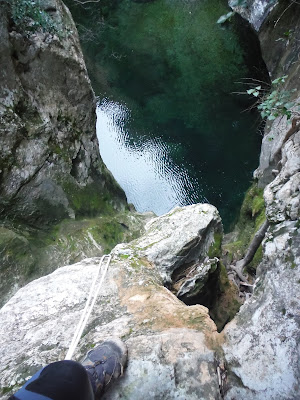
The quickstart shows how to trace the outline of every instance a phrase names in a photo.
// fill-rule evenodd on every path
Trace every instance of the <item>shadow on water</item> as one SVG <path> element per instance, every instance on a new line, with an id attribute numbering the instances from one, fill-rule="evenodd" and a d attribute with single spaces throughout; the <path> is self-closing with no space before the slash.
<path id="1" fill-rule="evenodd" d="M 246 77 L 268 80 L 256 37 L 247 25 L 237 18 L 233 23 L 223 27 L 216 24 L 217 18 L 228 10 L 223 0 L 156 0 L 152 2 L 134 2 L 130 0 L 103 1 L 89 5 L 84 9 L 72 8 L 72 12 L 78 25 L 84 52 L 94 89 L 100 100 L 97 112 L 98 117 L 97 128 L 102 158 L 125 191 L 129 201 L 133 203 L 139 211 L 151 210 L 158 214 L 163 214 L 174 206 L 206 201 L 216 206 L 220 211 L 225 228 L 228 229 L 234 220 L 257 163 L 261 139 L 257 132 L 259 117 L 255 111 L 244 112 L 249 106 L 247 99 L 231 92 L 245 91 L 245 86 L 238 83 Z"/>

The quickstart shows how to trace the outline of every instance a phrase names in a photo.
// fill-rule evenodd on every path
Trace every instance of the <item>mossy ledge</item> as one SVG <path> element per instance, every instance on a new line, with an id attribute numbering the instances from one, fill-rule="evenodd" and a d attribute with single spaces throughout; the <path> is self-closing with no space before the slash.
<path id="1" fill-rule="evenodd" d="M 223 247 L 223 260 L 226 265 L 233 263 L 243 258 L 255 234 L 266 219 L 265 208 L 265 204 L 263 196 L 263 189 L 258 187 L 257 183 L 254 181 L 246 193 L 241 208 L 238 220 L 235 226 L 234 231 L 226 235 L 225 235 Z M 262 258 L 262 246 L 260 246 L 251 262 L 247 268 L 250 273 L 255 274 L 256 269 Z"/>
<path id="2" fill-rule="evenodd" d="M 8 227 L 0 226 L 0 256 L 2 261 L 0 271 L 0 287 L 1 293 L 0 304 L 4 303 L 19 287 L 34 279 L 52 272 L 58 267 L 77 262 L 85 258 L 99 256 L 109 253 L 118 243 L 132 240 L 139 236 L 143 230 L 146 217 L 144 215 L 127 211 L 117 213 L 108 208 L 109 213 L 91 218 L 82 217 L 75 220 L 66 219 L 50 228 L 42 230 L 33 229 L 25 225 L 12 226 Z"/>
<path id="3" fill-rule="evenodd" d="M 231 321 L 239 310 L 243 302 L 239 295 L 239 291 L 235 284 L 228 278 L 227 270 L 230 264 L 235 262 L 243 258 L 255 234 L 266 219 L 265 210 L 265 204 L 263 196 L 263 189 L 258 187 L 257 183 L 254 181 L 246 193 L 240 210 L 239 217 L 233 231 L 225 235 L 223 244 L 218 236 L 214 238 L 214 242 L 209 251 L 209 254 L 213 254 L 221 259 L 219 267 L 218 288 L 217 293 L 215 293 L 215 300 L 210 308 L 210 315 L 216 324 L 219 332 L 223 329 L 226 324 Z M 258 265 L 262 259 L 262 246 L 260 245 L 253 259 L 247 268 L 248 272 L 254 276 Z M 217 250 L 221 247 L 221 251 Z"/>

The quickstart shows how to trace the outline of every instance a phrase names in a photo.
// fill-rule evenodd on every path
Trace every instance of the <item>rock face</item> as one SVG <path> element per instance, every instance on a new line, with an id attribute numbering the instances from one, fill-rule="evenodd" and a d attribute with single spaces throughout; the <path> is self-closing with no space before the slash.
<path id="1" fill-rule="evenodd" d="M 201 305 L 187 306 L 162 285 L 172 273 L 179 252 L 185 252 L 185 256 L 178 256 L 187 259 L 206 258 L 205 251 L 210 247 L 214 239 L 213 230 L 220 231 L 220 218 L 215 208 L 209 205 L 196 205 L 176 209 L 164 216 L 149 221 L 144 236 L 130 243 L 117 246 L 112 253 L 112 260 L 100 294 L 75 355 L 79 360 L 93 344 L 112 336 L 122 337 L 129 347 L 129 363 L 124 378 L 106 394 L 106 399 L 169 399 L 214 400 L 220 398 L 215 362 L 216 328 L 209 316 L 207 308 Z M 38 369 L 49 362 L 64 358 L 85 303 L 100 258 L 92 258 L 73 265 L 60 268 L 51 274 L 30 283 L 19 291 L 0 311 L 1 385 L 3 393 L 13 391 Z M 193 240 L 194 246 L 189 246 Z"/>
<path id="2" fill-rule="evenodd" d="M 207 289 L 208 283 L 214 276 L 218 266 L 218 258 L 213 256 L 218 254 L 212 253 L 211 249 L 217 241 L 221 245 L 222 229 L 221 219 L 216 209 L 208 204 L 204 204 L 199 207 L 199 205 L 194 205 L 184 208 L 175 208 L 172 212 L 151 221 L 145 225 L 146 235 L 136 241 L 136 245 L 139 257 L 145 257 L 157 267 L 165 285 L 167 285 L 174 293 L 178 297 L 185 301 L 204 294 Z M 190 216 L 192 212 L 194 216 L 194 222 L 191 222 Z"/>
<path id="3" fill-rule="evenodd" d="M 225 336 L 227 343 L 224 347 L 225 356 L 231 373 L 229 377 L 229 390 L 224 399 L 232 400 L 236 398 L 281 400 L 299 398 L 300 390 L 299 356 L 300 348 L 300 321 L 299 317 L 300 301 L 299 293 L 300 285 L 300 235 L 299 212 L 300 164 L 300 132 L 287 142 L 283 149 L 282 168 L 278 175 L 265 189 L 264 193 L 267 218 L 272 222 L 263 245 L 264 257 L 257 271 L 257 277 L 253 297 L 242 306 L 239 313 L 235 318 L 225 329 Z"/>
<path id="4" fill-rule="evenodd" d="M 300 8 L 298 4 L 293 4 L 286 9 L 286 5 L 280 3 L 272 12 L 262 27 L 259 34 L 263 56 L 271 76 L 274 79 L 279 76 L 288 75 L 284 90 L 296 90 L 292 94 L 292 99 L 297 99 L 298 104 L 300 100 L 299 80 L 300 76 L 300 65 L 299 61 L 300 43 Z M 278 161 L 281 159 L 276 155 L 281 147 L 286 132 L 290 129 L 291 125 L 287 122 L 285 118 L 278 118 L 266 126 L 266 132 L 263 139 L 259 168 L 255 171 L 255 175 L 261 187 L 264 187 L 271 182 L 274 178 L 272 174 L 272 169 L 278 169 Z M 291 147 L 291 141 L 285 145 L 289 147 L 285 154 L 293 159 L 297 163 L 293 149 Z M 284 169 L 292 165 L 290 160 Z M 295 173 L 297 166 L 295 171 L 290 170 L 290 175 Z M 288 36 L 284 34 L 290 32 Z"/>
<path id="5" fill-rule="evenodd" d="M 263 22 L 272 9 L 278 2 L 277 0 L 247 0 L 246 6 L 242 7 L 243 6 L 237 6 L 239 7 L 234 6 L 235 0 L 229 0 L 229 5 L 243 17 L 249 21 L 255 30 L 259 30 Z"/>
<path id="6" fill-rule="evenodd" d="M 119 209 L 125 205 L 125 196 L 108 172 L 99 157 L 98 146 L 95 131 L 95 100 L 81 52 L 76 28 L 68 10 L 60 0 L 41 2 L 42 9 L 46 11 L 57 28 L 57 32 L 50 34 L 39 29 L 35 32 L 25 32 L 11 21 L 8 3 L 2 3 L 0 16 L 1 42 L 0 46 L 1 60 L 0 103 L 1 131 L 0 136 L 0 217 L 40 228 L 66 218 L 82 215 L 95 215 L 105 209 L 105 202 Z"/>
<path id="7" fill-rule="evenodd" d="M 264 258 L 258 270 L 256 286 L 253 297 L 241 308 L 239 313 L 235 318 L 225 329 L 225 335 L 227 343 L 224 347 L 225 356 L 231 373 L 229 377 L 229 390 L 224 399 L 232 400 L 236 398 L 281 400 L 288 399 L 298 399 L 300 378 L 299 373 L 299 348 L 300 338 L 299 299 L 300 273 L 299 230 L 296 221 L 287 221 L 275 225 L 269 233 L 264 246 Z"/>
<path id="8" fill-rule="evenodd" d="M 254 173 L 264 190 L 267 217 L 271 224 L 263 244 L 263 259 L 257 271 L 257 277 L 253 296 L 242 306 L 238 315 L 225 329 L 225 338 L 224 351 L 229 371 L 228 381 L 229 389 L 225 396 L 226 400 L 241 398 L 257 400 L 264 399 L 277 400 L 300 399 L 300 378 L 299 365 L 300 321 L 299 317 L 300 301 L 299 293 L 300 283 L 300 238 L 299 213 L 300 165 L 300 132 L 295 133 L 283 144 L 286 133 L 292 125 L 283 118 L 279 118 L 266 127 L 266 134 L 263 140 L 259 169 Z M 285 74 L 289 75 L 285 89 L 290 91 L 300 79 L 299 44 L 299 32 L 300 8 L 298 4 L 292 4 L 281 17 L 281 14 L 287 5 L 280 5 L 274 9 L 261 27 L 260 38 L 264 56 L 273 78 Z M 289 30 L 293 31 L 293 37 L 278 41 L 276 40 Z M 277 46 L 280 58 L 279 65 L 273 57 Z M 299 88 L 294 94 L 296 98 L 300 96 Z M 268 47 L 271 51 L 263 51 Z M 278 170 L 273 174 L 272 169 Z"/>
<path id="9" fill-rule="evenodd" d="M 27 232 L 19 230 L 15 231 L 0 226 L 0 255 L 1 259 L 0 278 L 0 307 L 22 286 L 32 280 L 53 272 L 57 267 L 74 263 L 89 257 L 98 257 L 109 252 L 117 243 L 130 241 L 141 234 L 148 219 L 153 218 L 153 213 L 146 214 L 132 213 L 128 211 L 91 218 L 84 218 L 77 220 L 66 220 L 55 226 L 49 231 L 40 231 L 31 235 Z"/>
<path id="10" fill-rule="evenodd" d="M 95 99 L 82 55 L 76 28 L 69 11 L 60 0 L 45 0 L 32 5 L 47 18 L 55 29 L 43 29 L 42 25 L 33 30 L 34 19 L 26 20 L 26 24 L 16 24 L 12 15 L 13 5 L 17 8 L 19 18 L 22 13 L 21 1 L 1 2 L 0 7 L 0 222 L 0 304 L 21 285 L 38 276 L 51 272 L 57 267 L 86 257 L 99 255 L 99 251 L 94 245 L 89 235 L 102 236 L 101 247 L 105 248 L 107 243 L 112 241 L 114 246 L 119 236 L 122 222 L 127 230 L 129 216 L 117 218 L 120 222 L 113 221 L 117 210 L 122 212 L 126 207 L 125 195 L 114 180 L 100 158 L 95 129 Z M 78 217 L 98 217 L 93 221 L 77 221 Z M 56 225 L 63 219 L 73 220 L 60 226 Z"/>

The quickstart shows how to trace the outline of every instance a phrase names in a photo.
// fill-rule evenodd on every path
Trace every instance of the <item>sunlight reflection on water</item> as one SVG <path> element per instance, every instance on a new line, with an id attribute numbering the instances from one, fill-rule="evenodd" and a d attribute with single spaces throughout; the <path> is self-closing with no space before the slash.
<path id="1" fill-rule="evenodd" d="M 152 211 L 158 215 L 165 213 L 177 205 L 181 206 L 194 203 L 199 201 L 199 192 L 198 183 L 190 177 L 187 170 L 183 167 L 173 162 L 170 156 L 171 150 L 167 144 L 159 137 L 149 139 L 149 137 L 139 137 L 138 142 L 133 140 L 125 126 L 126 122 L 130 119 L 130 112 L 124 105 L 104 99 L 97 107 L 97 132 L 101 157 L 106 165 L 125 192 L 129 203 L 133 203 L 139 212 Z"/>

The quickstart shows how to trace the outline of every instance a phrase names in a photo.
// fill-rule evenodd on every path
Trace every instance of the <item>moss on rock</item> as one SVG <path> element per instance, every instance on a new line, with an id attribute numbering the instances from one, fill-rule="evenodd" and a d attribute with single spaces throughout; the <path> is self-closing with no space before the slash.
<path id="1" fill-rule="evenodd" d="M 227 243 L 223 245 L 223 252 L 225 255 L 227 263 L 231 263 L 241 259 L 245 254 L 255 234 L 266 219 L 265 210 L 265 205 L 263 195 L 263 189 L 258 187 L 257 183 L 255 181 L 246 193 L 240 212 L 238 221 L 237 221 L 233 235 L 235 236 L 235 240 Z M 250 271 L 255 272 L 256 268 L 262 259 L 262 249 L 260 247 L 248 267 Z"/>
<path id="2" fill-rule="evenodd" d="M 220 269 L 218 289 L 218 293 L 216 293 L 216 299 L 213 306 L 210 309 L 210 315 L 216 325 L 219 332 L 223 329 L 226 324 L 231 321 L 238 311 L 241 305 L 241 301 L 239 301 L 238 292 L 237 288 L 228 278 L 226 269 L 224 265 L 220 262 Z"/>
<path id="3" fill-rule="evenodd" d="M 101 256 L 110 252 L 117 243 L 131 241 L 140 235 L 144 225 L 144 216 L 125 211 L 117 214 L 109 214 L 93 218 L 82 218 L 75 220 L 67 219 L 46 230 L 40 230 L 29 228 L 24 225 L 5 227 L 0 227 L 0 255 L 1 259 L 0 278 L 0 289 L 1 293 L 0 304 L 2 304 L 14 290 L 31 280 L 54 271 L 58 267 L 77 262 L 86 257 Z"/>
<path id="4" fill-rule="evenodd" d="M 222 244 L 223 234 L 219 232 L 215 232 L 214 235 L 214 240 L 209 249 L 208 254 L 209 258 L 213 258 L 215 257 L 219 258 L 221 257 L 222 249 Z"/>

